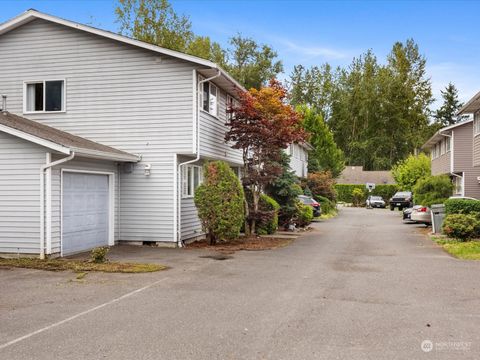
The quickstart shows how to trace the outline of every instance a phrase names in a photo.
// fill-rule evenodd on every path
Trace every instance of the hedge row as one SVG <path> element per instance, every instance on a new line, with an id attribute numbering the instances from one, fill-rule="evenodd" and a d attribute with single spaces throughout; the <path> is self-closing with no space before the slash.
<path id="1" fill-rule="evenodd" d="M 480 201 L 464 199 L 449 199 L 445 201 L 445 210 L 447 214 L 480 214 Z"/>
<path id="2" fill-rule="evenodd" d="M 346 184 L 336 184 L 335 187 L 337 194 L 337 201 L 340 202 L 352 203 L 353 201 L 352 193 L 354 189 L 360 189 L 364 194 L 365 199 L 368 195 L 368 191 L 364 185 Z M 372 191 L 371 195 L 380 196 L 388 203 L 389 199 L 399 190 L 398 186 L 389 184 L 390 185 L 381 184 L 383 185 L 376 185 L 375 189 Z"/>

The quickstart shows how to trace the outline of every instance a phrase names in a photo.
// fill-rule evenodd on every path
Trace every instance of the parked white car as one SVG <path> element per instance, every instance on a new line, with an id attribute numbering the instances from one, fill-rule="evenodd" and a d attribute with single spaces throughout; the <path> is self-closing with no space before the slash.
<path id="1" fill-rule="evenodd" d="M 411 221 L 412 221 L 423 224 L 430 225 L 432 224 L 431 213 L 431 211 L 429 207 L 419 206 L 414 206 L 409 217 Z M 460 199 L 477 201 L 477 199 L 471 197 L 457 196 L 452 196 L 448 199 Z M 404 215 L 404 219 L 405 221 L 405 217 Z"/>

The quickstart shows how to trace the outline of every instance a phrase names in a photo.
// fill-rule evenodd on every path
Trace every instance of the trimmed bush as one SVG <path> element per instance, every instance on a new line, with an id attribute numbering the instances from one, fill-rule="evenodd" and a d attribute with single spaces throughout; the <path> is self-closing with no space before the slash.
<path id="1" fill-rule="evenodd" d="M 364 193 L 363 197 L 366 199 L 368 195 L 368 191 L 366 190 L 365 185 L 349 184 L 336 184 L 335 187 L 337 195 L 337 201 L 342 202 L 351 203 L 353 202 L 352 193 L 354 189 L 360 189 Z M 390 198 L 399 190 L 399 186 L 392 184 L 380 184 L 382 185 L 377 185 L 370 195 L 380 196 L 388 203 Z"/>
<path id="2" fill-rule="evenodd" d="M 306 205 L 299 202 L 297 202 L 297 210 L 295 219 L 296 225 L 300 227 L 304 227 L 308 225 L 312 222 L 313 218 L 313 209 L 310 205 Z"/>
<path id="3" fill-rule="evenodd" d="M 449 177 L 445 175 L 441 175 L 437 176 L 432 176 L 418 180 L 417 184 L 414 187 L 414 199 L 416 204 L 430 207 L 433 204 L 443 204 L 452 194 L 454 187 Z"/>
<path id="4" fill-rule="evenodd" d="M 267 195 L 262 194 L 260 198 L 259 209 L 263 213 L 260 221 L 257 225 L 256 231 L 258 235 L 272 234 L 278 229 L 278 213 L 280 206 L 275 200 Z"/>
<path id="5" fill-rule="evenodd" d="M 464 241 L 468 240 L 477 236 L 478 232 L 480 228 L 480 223 L 476 216 L 469 214 L 450 214 L 445 217 L 442 227 L 443 227 L 443 231 L 448 237 L 458 239 Z"/>
<path id="6" fill-rule="evenodd" d="M 204 182 L 196 189 L 194 200 L 198 211 L 198 215 L 202 222 L 202 226 L 208 237 L 211 245 L 213 245 L 219 240 L 232 240 L 238 238 L 240 231 L 245 219 L 244 212 L 245 197 L 242 186 L 238 178 L 228 164 L 222 161 L 208 162 L 204 166 Z"/>
<path id="7" fill-rule="evenodd" d="M 445 209 L 447 214 L 476 214 L 480 213 L 480 201 L 475 200 L 461 199 L 449 199 L 445 201 Z"/>
<path id="8" fill-rule="evenodd" d="M 352 202 L 354 206 L 361 206 L 365 199 L 365 192 L 358 188 L 354 188 L 352 192 Z"/>

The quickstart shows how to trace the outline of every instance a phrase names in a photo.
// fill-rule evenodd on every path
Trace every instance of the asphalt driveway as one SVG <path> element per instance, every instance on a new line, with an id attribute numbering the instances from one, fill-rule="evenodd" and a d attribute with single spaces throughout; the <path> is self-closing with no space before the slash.
<path id="1" fill-rule="evenodd" d="M 480 359 L 480 262 L 463 261 L 452 258 L 418 232 L 418 226 L 402 224 L 398 212 L 345 208 L 336 219 L 316 224 L 314 231 L 300 238 L 291 246 L 271 251 L 253 252 L 237 252 L 232 259 L 221 261 L 201 257 L 203 251 L 147 248 L 118 248 L 112 256 L 147 261 L 156 261 L 171 266 L 171 270 L 150 274 L 88 274 L 83 281 L 78 281 L 73 273 L 56 273 L 17 269 L 0 271 L 0 359 L 306 359 Z"/>

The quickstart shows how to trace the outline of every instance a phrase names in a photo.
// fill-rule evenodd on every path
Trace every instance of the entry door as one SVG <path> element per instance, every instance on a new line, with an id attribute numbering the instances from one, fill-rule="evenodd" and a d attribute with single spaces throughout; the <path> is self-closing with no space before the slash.
<path id="1" fill-rule="evenodd" d="M 109 182 L 108 175 L 89 174 L 83 173 L 63 172 L 63 214 L 62 218 L 63 230 L 62 243 L 64 255 L 90 250 L 95 247 L 108 245 L 109 229 Z"/>

